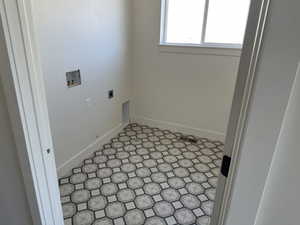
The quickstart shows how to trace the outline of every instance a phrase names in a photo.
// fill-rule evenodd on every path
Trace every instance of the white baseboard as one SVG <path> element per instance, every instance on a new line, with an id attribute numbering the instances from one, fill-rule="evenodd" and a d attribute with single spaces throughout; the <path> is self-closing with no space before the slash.
<path id="1" fill-rule="evenodd" d="M 99 150 L 100 147 L 107 143 L 126 127 L 129 123 L 122 124 L 124 123 L 120 123 L 120 124 L 97 139 L 92 143 L 64 163 L 57 169 L 58 177 L 60 178 L 69 175 L 72 169 L 76 167 L 81 164 L 83 160 L 90 157 L 95 151 Z"/>
<path id="2" fill-rule="evenodd" d="M 76 167 L 81 164 L 84 159 L 88 158 L 103 145 L 107 143 L 120 132 L 129 124 L 127 123 L 120 123 L 120 124 L 102 136 L 97 139 L 92 143 L 71 158 L 64 163 L 57 169 L 59 178 L 69 175 L 71 172 L 72 168 Z M 214 140 L 225 141 L 225 134 L 218 132 L 207 130 L 186 126 L 181 124 L 164 121 L 156 120 L 144 117 L 139 116 L 131 117 L 130 121 L 135 123 L 144 124 L 153 127 L 157 127 L 161 129 L 166 129 L 170 130 L 174 132 L 180 132 L 186 134 L 193 135 Z"/>
<path id="3" fill-rule="evenodd" d="M 191 127 L 176 123 L 151 119 L 149 118 L 139 116 L 135 116 L 131 118 L 131 122 L 134 122 L 154 127 L 157 127 L 161 129 L 167 129 L 174 132 L 180 132 L 185 134 L 194 135 L 198 137 L 199 137 L 207 138 L 213 140 L 225 141 L 225 134 L 223 133 L 208 130 Z"/>

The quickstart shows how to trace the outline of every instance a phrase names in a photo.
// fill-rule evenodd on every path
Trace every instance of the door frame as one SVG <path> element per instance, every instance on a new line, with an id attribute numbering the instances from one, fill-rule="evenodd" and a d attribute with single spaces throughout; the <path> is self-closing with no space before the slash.
<path id="1" fill-rule="evenodd" d="M 35 38 L 36 37 L 33 25 L 32 14 L 31 8 L 32 4 L 31 0 L 0 0 L 0 13 L 5 39 L 11 74 L 1 74 L 1 78 L 4 85 L 4 90 L 7 100 L 8 109 L 17 149 L 22 173 L 28 201 L 34 225 L 64 225 L 62 210 L 60 199 L 54 153 L 45 92 L 45 84 L 43 79 L 40 58 L 38 54 Z"/>
<path id="2" fill-rule="evenodd" d="M 231 111 L 226 134 L 224 152 L 225 155 L 231 157 L 231 165 L 230 165 L 227 177 L 220 173 L 217 186 L 215 202 L 212 218 L 211 225 L 223 225 L 226 221 L 226 217 L 231 201 L 231 195 L 239 163 L 240 150 L 243 143 L 249 110 L 249 105 L 251 101 L 254 90 L 253 89 L 255 81 L 257 65 L 262 47 L 265 28 L 271 0 L 251 0 L 247 25 L 245 33 L 245 38 L 241 56 L 233 100 L 232 103 Z"/>
<path id="3" fill-rule="evenodd" d="M 8 104 L 10 118 L 18 151 L 19 159 L 24 179 L 25 187 L 34 225 L 64 225 L 57 179 L 56 167 L 45 92 L 45 86 L 39 53 L 37 47 L 32 15 L 32 0 L 0 0 L 0 13 L 12 75 L 1 75 Z M 241 58 L 238 75 L 227 132 L 224 152 L 232 158 L 232 164 L 230 168 L 228 178 L 220 175 L 212 221 L 211 225 L 221 225 L 225 224 L 230 198 L 235 176 L 238 169 L 239 153 L 244 135 L 244 130 L 247 120 L 249 105 L 252 95 L 256 72 L 256 67 L 259 57 L 270 0 L 252 0 L 249 15 L 244 45 Z"/>

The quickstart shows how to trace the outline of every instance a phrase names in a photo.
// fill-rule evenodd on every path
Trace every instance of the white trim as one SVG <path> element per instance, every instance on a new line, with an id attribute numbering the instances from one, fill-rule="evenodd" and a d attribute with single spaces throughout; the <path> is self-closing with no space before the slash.
<path id="1" fill-rule="evenodd" d="M 157 127 L 161 129 L 167 129 L 174 132 L 179 132 L 190 135 L 194 135 L 199 137 L 206 138 L 213 140 L 224 141 L 225 139 L 225 134 L 219 132 L 203 129 L 192 127 L 177 123 L 152 119 L 140 116 L 135 116 L 131 117 L 131 122 L 135 122 L 141 124 L 147 125 L 153 127 Z"/>
<path id="2" fill-rule="evenodd" d="M 218 48 L 211 46 L 206 45 L 201 47 L 201 46 L 189 44 L 179 44 L 181 45 L 173 44 L 164 44 L 158 43 L 159 52 L 164 53 L 180 54 L 195 55 L 210 55 L 223 56 L 240 57 L 241 55 L 241 49 L 237 48 Z"/>
<path id="3" fill-rule="evenodd" d="M 269 9 L 270 0 L 252 0 L 249 13 L 248 21 L 245 38 L 239 69 L 230 117 L 226 135 L 225 149 L 224 150 L 226 155 L 231 156 L 232 160 L 232 163 L 229 170 L 228 179 L 221 175 L 219 177 L 215 202 L 218 204 L 215 204 L 212 217 L 211 225 L 224 225 L 226 222 L 228 211 L 231 201 L 231 196 L 236 175 L 238 170 L 240 151 L 244 139 L 248 116 L 249 111 L 249 107 L 252 97 L 257 65 L 263 40 L 264 32 Z"/>
<path id="4" fill-rule="evenodd" d="M 3 31 L 4 36 L 6 44 L 7 52 L 8 55 L 7 70 L 11 72 L 7 74 L 0 73 L 0 77 L 2 82 L 6 99 L 11 124 L 15 141 L 16 142 L 17 152 L 20 164 L 21 171 L 23 176 L 27 199 L 33 203 L 29 205 L 30 209 L 32 218 L 34 224 L 42 224 L 42 220 L 45 220 L 41 216 L 39 212 L 41 210 L 41 206 L 38 203 L 38 197 L 36 193 L 35 186 L 37 182 L 37 178 L 32 174 L 31 161 L 28 154 L 24 150 L 28 141 L 28 136 L 25 136 L 22 112 L 22 108 L 19 108 L 18 103 L 17 95 L 19 95 L 18 87 L 15 86 L 15 75 L 17 72 L 17 67 L 14 65 L 15 63 L 10 36 L 8 21 L 6 10 L 6 6 L 2 0 L 0 2 L 0 12 Z"/>
<path id="5" fill-rule="evenodd" d="M 58 175 L 60 178 L 69 175 L 72 169 L 79 166 L 83 160 L 88 158 L 96 151 L 100 149 L 103 145 L 107 143 L 126 127 L 128 123 L 123 124 L 121 123 L 118 125 L 90 144 L 78 153 L 72 157 L 64 163 L 58 168 Z"/>
<path id="6" fill-rule="evenodd" d="M 34 32 L 31 15 L 31 2 L 27 0 L 1 0 L 0 10 L 9 57 L 10 64 L 12 75 L 3 76 L 5 85 L 11 83 L 14 88 L 8 89 L 6 86 L 6 96 L 14 96 L 10 99 L 17 103 L 17 107 L 9 106 L 10 116 L 12 121 L 19 121 L 13 124 L 13 128 L 22 167 L 26 167 L 22 171 L 26 190 L 34 224 L 39 225 L 64 225 L 56 174 L 54 155 L 52 146 L 51 133 L 49 127 L 48 113 L 42 76 L 39 58 L 36 49 L 34 38 Z M 48 155 L 46 149 L 52 149 Z"/>
<path id="7" fill-rule="evenodd" d="M 202 30 L 201 41 L 202 45 L 205 44 L 205 37 L 206 33 L 207 21 L 208 17 L 209 3 L 210 3 L 209 0 L 205 0 L 204 14 L 202 26 Z"/>
<path id="8" fill-rule="evenodd" d="M 166 42 L 165 41 L 166 37 L 165 36 L 165 31 L 167 28 L 166 29 L 167 21 L 166 23 L 167 17 L 167 10 L 166 12 L 168 2 L 165 0 L 161 0 L 161 9 L 160 26 L 160 43 Z"/>
<path id="9" fill-rule="evenodd" d="M 207 43 L 209 42 L 199 44 L 185 43 L 173 43 L 165 42 L 161 42 L 160 41 L 159 46 L 168 46 L 181 47 L 185 47 L 202 48 L 207 48 L 224 49 L 231 49 L 240 50 L 241 52 L 242 46 L 241 44 L 233 44 L 215 43 Z"/>

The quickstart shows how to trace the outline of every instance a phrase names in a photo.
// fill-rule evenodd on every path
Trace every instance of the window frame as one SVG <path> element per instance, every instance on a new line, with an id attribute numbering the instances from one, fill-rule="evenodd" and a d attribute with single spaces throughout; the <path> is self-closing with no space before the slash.
<path id="1" fill-rule="evenodd" d="M 203 20 L 202 31 L 201 42 L 200 44 L 188 43 L 170 43 L 166 41 L 166 37 L 168 12 L 168 6 L 169 0 L 161 0 L 161 6 L 160 27 L 160 40 L 159 45 L 162 46 L 172 46 L 177 47 L 175 46 L 183 47 L 187 47 L 206 48 L 227 49 L 232 49 L 241 50 L 242 48 L 242 44 L 225 43 L 221 43 L 205 42 L 206 29 L 207 23 L 208 14 L 209 2 L 211 0 L 205 0 L 204 16 Z"/>

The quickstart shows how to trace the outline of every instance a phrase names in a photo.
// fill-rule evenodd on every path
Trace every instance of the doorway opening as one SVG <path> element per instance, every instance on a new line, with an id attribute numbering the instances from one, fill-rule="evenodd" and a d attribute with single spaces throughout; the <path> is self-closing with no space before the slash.
<path id="1" fill-rule="evenodd" d="M 242 97 L 250 95 L 251 87 L 248 76 L 255 76 L 246 72 L 255 70 L 255 64 L 251 64 L 258 54 L 263 31 L 264 21 L 259 19 L 267 14 L 267 2 L 258 1 L 262 10 L 258 10 L 254 2 L 250 11 L 253 24 L 248 24 L 244 49 L 247 53 L 242 54 L 237 85 L 235 92 L 234 103 L 238 105 L 232 112 L 224 151 L 224 134 L 194 127 L 189 124 L 185 125 L 174 120 L 161 120 L 154 117 L 160 113 L 157 107 L 150 106 L 156 103 L 163 108 L 162 118 L 171 118 L 175 108 L 185 120 L 193 116 L 192 110 L 186 106 L 191 96 L 190 89 L 186 90 L 186 96 L 176 96 L 169 95 L 170 89 L 162 93 L 160 87 L 165 87 L 164 79 L 155 82 L 151 81 L 148 74 L 141 79 L 137 76 L 146 65 L 138 63 L 142 67 L 136 66 L 134 75 L 135 95 L 130 102 L 134 109 L 133 114 L 129 114 L 129 88 L 116 83 L 117 90 L 115 95 L 106 96 L 107 91 L 115 87 L 107 87 L 102 83 L 94 82 L 101 77 L 95 67 L 88 68 L 89 63 L 102 62 L 103 74 L 110 70 L 114 76 L 121 70 L 109 61 L 111 55 L 100 54 L 93 45 L 77 45 L 76 49 L 72 48 L 72 41 L 62 44 L 61 40 L 66 40 L 71 34 L 75 44 L 82 37 L 72 35 L 80 25 L 84 28 L 84 20 L 80 20 L 70 33 L 55 32 L 60 37 L 47 43 L 50 34 L 40 32 L 49 21 L 45 18 L 51 6 L 46 4 L 38 9 L 34 3 L 31 8 L 20 1 L 16 8 L 6 5 L 10 10 L 2 11 L 2 20 L 7 21 L 10 17 L 6 15 L 19 8 L 22 33 L 16 32 L 16 36 L 21 38 L 27 54 L 14 56 L 42 60 L 26 60 L 30 64 L 27 76 L 33 78 L 26 80 L 32 87 L 30 99 L 39 110 L 35 111 L 37 120 L 32 122 L 44 132 L 41 137 L 42 155 L 44 164 L 42 177 L 47 181 L 38 185 L 45 185 L 51 204 L 42 201 L 37 203 L 45 206 L 52 218 L 53 224 L 151 224 L 210 224 L 214 225 L 221 224 L 225 214 L 230 188 L 225 176 L 219 175 L 223 154 L 231 156 L 234 151 L 233 143 L 239 141 L 233 134 L 242 134 L 243 120 L 247 112 Z M 128 44 L 127 39 L 120 37 L 114 39 L 121 26 L 110 26 L 112 34 L 106 34 L 99 43 L 96 35 L 91 38 L 89 44 L 95 43 L 100 49 L 107 45 L 106 40 L 115 41 L 117 45 L 108 46 L 115 53 L 121 49 L 120 56 L 125 54 L 124 43 Z M 55 182 L 56 176 L 53 149 L 56 157 L 56 163 L 67 166 L 70 155 L 69 150 L 79 148 L 77 153 L 70 153 L 74 159 L 89 151 L 89 153 L 79 166 L 70 168 L 69 173 L 59 179 L 60 195 Z M 80 84 L 65 88 L 65 78 L 54 65 L 62 66 L 64 71 L 80 71 Z M 170 43 L 165 43 L 160 52 L 165 57 L 171 54 L 182 55 L 192 61 L 191 56 L 200 54 L 194 49 L 186 56 L 185 50 L 175 49 L 166 49 Z M 49 127 L 46 98 L 38 93 L 43 92 L 43 88 L 38 89 L 38 84 L 46 87 L 52 136 Z M 67 55 L 57 55 L 46 61 L 51 49 L 67 51 Z M 130 16 L 126 10 L 126 3 L 117 6 L 123 17 L 122 21 Z M 57 74 L 59 78 L 45 76 L 45 83 L 36 73 L 44 74 L 49 72 Z M 123 99 L 121 121 L 114 121 L 120 114 L 115 108 Z M 58 95 L 67 102 L 62 113 L 56 108 L 62 108 Z M 99 7 L 97 13 L 104 14 L 112 6 L 108 4 L 105 9 Z M 91 60 L 79 60 L 80 52 L 89 56 Z M 181 70 L 174 62 L 174 80 L 178 79 L 176 72 Z M 106 104 L 108 110 L 99 116 L 98 110 L 103 110 L 102 103 Z M 215 57 L 210 48 L 200 55 L 209 55 Z M 122 73 L 122 80 L 131 74 L 125 69 Z M 88 21 L 97 28 L 100 24 L 98 20 Z M 208 13 L 208 1 L 204 1 L 204 12 Z M 116 77 L 106 77 L 110 86 Z M 232 45 L 230 56 L 237 54 L 235 49 Z M 69 116 L 67 111 L 78 113 L 78 116 Z M 67 138 L 56 130 L 71 134 Z M 78 128 L 90 131 L 77 134 Z M 230 170 L 227 175 L 232 178 L 234 170 Z M 4 27 L 14 30 L 9 22 Z M 65 21 L 70 28 L 74 21 Z M 16 43 L 12 41 L 7 44 L 15 47 Z M 20 89 L 26 90 L 27 86 L 22 84 Z M 137 54 L 135 60 L 144 58 Z M 126 56 L 120 64 L 127 63 Z M 169 96 L 173 96 L 173 101 L 167 101 Z M 38 210 L 47 217 L 46 211 Z M 24 109 L 26 118 L 30 114 Z M 54 149 L 52 145 L 51 136 L 54 141 Z M 141 92 L 150 96 L 141 96 Z M 179 93 L 180 86 L 175 87 Z M 197 46 L 182 46 L 188 48 Z M 65 62 L 71 62 L 66 67 Z M 127 122 L 133 122 L 124 127 Z M 11 48 L 12 53 L 17 49 Z M 118 96 L 121 92 L 126 94 Z M 62 205 L 58 207 L 59 200 Z"/>

